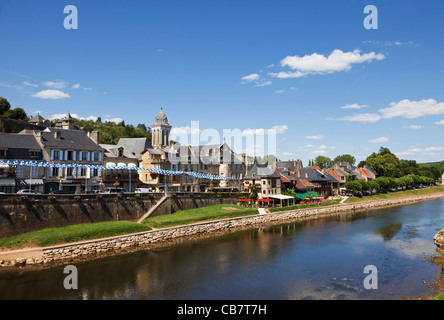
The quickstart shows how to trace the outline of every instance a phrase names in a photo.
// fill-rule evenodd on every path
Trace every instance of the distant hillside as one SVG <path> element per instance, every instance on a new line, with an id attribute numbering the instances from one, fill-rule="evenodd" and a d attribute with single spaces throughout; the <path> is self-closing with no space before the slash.
<path id="1" fill-rule="evenodd" d="M 423 172 L 428 176 L 436 178 L 434 179 L 439 179 L 442 175 L 444 172 L 444 161 L 439 161 L 441 162 L 436 162 L 424 163 L 418 164 L 418 166 L 422 172 Z"/>
<path id="2" fill-rule="evenodd" d="M 100 131 L 100 144 L 117 144 L 120 138 L 139 138 L 146 137 L 151 143 L 151 138 L 152 136 L 150 127 L 143 124 L 138 124 L 136 127 L 130 124 L 126 125 L 123 121 L 117 124 L 113 122 L 102 122 L 100 116 L 96 121 L 88 120 L 81 120 L 74 118 L 74 123 L 80 127 L 87 132 L 96 131 Z M 55 119 L 51 121 L 51 126 L 55 126 L 59 119 Z"/>

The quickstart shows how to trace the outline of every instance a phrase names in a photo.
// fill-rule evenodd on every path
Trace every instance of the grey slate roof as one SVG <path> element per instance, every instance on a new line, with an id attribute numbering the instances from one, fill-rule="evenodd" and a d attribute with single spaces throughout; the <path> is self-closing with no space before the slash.
<path id="1" fill-rule="evenodd" d="M 125 148 L 125 150 L 132 154 L 132 157 L 139 159 L 144 151 L 149 148 L 152 148 L 151 144 L 148 140 L 147 138 L 122 138 L 118 141 L 117 146 L 121 146 Z"/>
<path id="2" fill-rule="evenodd" d="M 22 134 L 6 133 L 0 132 L 0 148 L 8 148 L 21 149 L 42 150 L 36 139 L 34 135 L 28 134 Z"/>
<path id="3" fill-rule="evenodd" d="M 103 149 L 90 138 L 85 131 L 81 130 L 73 130 L 53 128 L 48 128 L 40 132 L 42 137 L 40 144 L 46 147 L 66 149 L 71 149 L 91 151 L 102 151 Z M 60 138 L 56 140 L 55 134 L 56 130 L 60 132 Z"/>
<path id="4" fill-rule="evenodd" d="M 1 157 L 2 160 L 42 160 L 42 150 L 35 137 L 31 134 L 22 134 L 4 133 L 0 132 L 0 148 L 6 148 L 7 150 L 6 155 Z M 31 158 L 30 151 L 37 152 L 39 153 L 35 156 Z"/>
<path id="5" fill-rule="evenodd" d="M 246 180 L 253 180 L 265 178 L 275 178 L 280 179 L 281 177 L 280 175 L 271 169 L 265 164 L 255 164 L 250 170 L 244 178 Z M 253 177 L 253 174 L 255 174 L 255 177 Z"/>
<path id="6" fill-rule="evenodd" d="M 336 178 L 335 180 L 331 175 L 325 175 L 315 169 L 307 167 L 303 167 L 305 168 L 300 168 L 297 173 L 299 178 L 308 180 L 309 182 L 320 181 L 333 181 L 330 179 L 334 179 L 334 182 L 336 182 Z M 299 177 L 299 172 L 300 172 L 300 176 Z"/>

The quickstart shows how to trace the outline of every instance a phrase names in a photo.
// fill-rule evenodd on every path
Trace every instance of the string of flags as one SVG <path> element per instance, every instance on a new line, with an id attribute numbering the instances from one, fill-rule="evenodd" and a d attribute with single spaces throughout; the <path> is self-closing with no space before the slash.
<path id="1" fill-rule="evenodd" d="M 19 166 L 45 167 L 68 168 L 88 168 L 106 170 L 126 170 L 147 171 L 163 175 L 178 175 L 185 174 L 193 177 L 202 179 L 221 180 L 229 180 L 234 178 L 218 175 L 214 175 L 206 174 L 198 172 L 182 171 L 176 171 L 161 169 L 155 169 L 135 167 L 121 166 L 108 166 L 100 165 L 78 164 L 58 163 L 54 163 L 34 161 L 8 160 L 1 160 L 0 165 Z"/>

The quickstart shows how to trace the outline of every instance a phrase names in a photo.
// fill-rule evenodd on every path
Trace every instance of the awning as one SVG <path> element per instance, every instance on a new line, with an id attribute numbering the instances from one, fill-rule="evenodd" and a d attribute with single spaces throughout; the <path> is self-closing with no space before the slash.
<path id="1" fill-rule="evenodd" d="M 241 202 L 249 202 L 253 200 L 251 199 L 239 199 L 236 201 Z"/>
<path id="2" fill-rule="evenodd" d="M 280 199 L 280 200 L 287 199 L 293 199 L 295 198 L 291 196 L 281 195 L 272 195 L 268 196 L 269 198 Z"/>
<path id="3" fill-rule="evenodd" d="M 16 179 L 16 182 L 18 186 L 24 186 L 26 187 L 31 185 L 32 186 L 40 185 L 44 185 L 44 183 L 42 179 Z"/>
<path id="4" fill-rule="evenodd" d="M 107 162 L 106 165 L 106 167 L 114 167 L 117 165 L 115 163 L 111 162 Z"/>
<path id="5" fill-rule="evenodd" d="M 15 186 L 16 184 L 16 183 L 15 179 L 0 179 L 0 186 Z"/>

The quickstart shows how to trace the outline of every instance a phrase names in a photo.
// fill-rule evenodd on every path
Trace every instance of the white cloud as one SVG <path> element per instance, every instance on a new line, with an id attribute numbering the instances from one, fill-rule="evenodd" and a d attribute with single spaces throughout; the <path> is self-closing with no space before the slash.
<path id="1" fill-rule="evenodd" d="M 44 85 L 51 88 L 56 89 L 62 89 L 66 87 L 66 83 L 62 80 L 57 80 L 56 82 L 50 81 L 43 82 L 43 86 Z"/>
<path id="2" fill-rule="evenodd" d="M 264 79 L 260 79 L 260 75 L 256 73 L 252 74 L 242 77 L 242 84 L 251 83 L 253 82 L 255 87 L 262 87 L 267 86 L 272 84 L 272 82 L 268 80 Z"/>
<path id="3" fill-rule="evenodd" d="M 49 99 L 54 100 L 61 99 L 70 98 L 70 95 L 59 90 L 43 90 L 31 95 L 34 97 L 40 98 L 43 99 Z"/>
<path id="4" fill-rule="evenodd" d="M 282 155 L 285 156 L 293 156 L 293 153 L 289 152 L 283 152 Z"/>
<path id="5" fill-rule="evenodd" d="M 293 72 L 285 72 L 281 71 L 283 72 L 273 73 L 268 73 L 273 77 L 283 79 L 293 78 L 297 78 L 302 77 L 308 75 L 305 73 L 303 73 L 299 71 Z"/>
<path id="6" fill-rule="evenodd" d="M 282 134 L 286 132 L 285 131 L 289 128 L 285 125 L 279 125 L 277 126 L 273 126 L 272 129 L 276 130 L 277 135 L 278 134 Z"/>
<path id="7" fill-rule="evenodd" d="M 93 116 L 93 115 L 86 117 L 82 117 L 77 114 L 70 114 L 72 118 L 75 118 L 81 120 L 90 120 L 95 121 L 99 118 L 97 116 Z M 46 119 L 51 120 L 61 119 L 68 116 L 68 114 L 66 113 L 62 113 L 58 114 L 53 114 L 51 115 Z"/>
<path id="8" fill-rule="evenodd" d="M 316 150 L 310 153 L 313 154 L 322 155 L 327 153 L 327 151 L 323 150 Z"/>
<path id="9" fill-rule="evenodd" d="M 92 88 L 85 87 L 81 86 L 78 82 L 76 85 L 75 83 L 72 87 L 72 89 L 80 89 L 80 88 L 86 91 L 92 90 Z"/>
<path id="10" fill-rule="evenodd" d="M 274 64 L 271 64 L 267 66 L 267 68 L 271 68 L 275 66 Z"/>
<path id="11" fill-rule="evenodd" d="M 23 81 L 22 83 L 27 86 L 35 87 L 35 88 L 39 86 L 37 84 L 33 84 L 28 81 Z"/>
<path id="12" fill-rule="evenodd" d="M 398 156 L 412 156 L 417 154 L 430 155 L 435 155 L 436 153 L 436 151 L 443 151 L 444 149 L 444 147 L 432 147 L 420 148 L 412 146 L 409 149 L 398 152 L 394 152 L 395 155 Z"/>
<path id="13" fill-rule="evenodd" d="M 316 140 L 320 140 L 324 139 L 324 136 L 322 135 L 314 135 L 312 136 L 307 136 L 304 138 L 309 139 Z"/>
<path id="14" fill-rule="evenodd" d="M 296 55 L 294 56 L 288 56 L 281 61 L 281 66 L 283 67 L 287 66 L 292 70 L 296 70 L 303 74 L 320 74 L 337 72 L 350 70 L 353 64 L 358 64 L 375 60 L 381 60 L 386 59 L 384 55 L 373 52 L 362 54 L 360 50 L 358 49 L 348 52 L 344 52 L 336 48 L 328 57 L 321 54 L 315 53 L 301 57 Z M 301 74 L 288 74 L 289 77 L 297 77 L 302 76 Z M 285 76 L 283 73 L 281 77 Z"/>
<path id="15" fill-rule="evenodd" d="M 411 125 L 407 126 L 403 126 L 403 128 L 412 129 L 417 129 L 415 130 L 419 129 L 423 128 L 419 125 Z"/>
<path id="16" fill-rule="evenodd" d="M 439 115 L 444 114 L 444 102 L 438 103 L 435 99 L 430 99 L 418 101 L 410 101 L 409 99 L 405 99 L 398 102 L 394 102 L 390 103 L 390 107 L 383 109 L 379 110 L 381 113 L 383 118 L 387 119 L 395 117 L 401 117 L 409 119 L 417 118 L 429 115 Z"/>
<path id="17" fill-rule="evenodd" d="M 347 104 L 349 105 L 342 106 L 339 108 L 346 109 L 358 109 L 367 108 L 368 106 L 369 105 L 365 105 L 351 104 Z"/>
<path id="18" fill-rule="evenodd" d="M 273 92 L 279 94 L 285 92 L 285 90 L 283 89 L 279 90 Z"/>
<path id="19" fill-rule="evenodd" d="M 244 136 L 259 135 L 267 135 L 271 132 L 269 131 L 271 130 L 275 131 L 276 134 L 283 134 L 289 128 L 285 125 L 276 125 L 278 126 L 274 126 L 270 129 L 258 128 L 256 129 L 247 129 L 243 130 L 241 134 Z"/>
<path id="20" fill-rule="evenodd" d="M 304 147 L 306 148 L 316 148 L 316 146 L 311 144 L 309 144 Z"/>
<path id="21" fill-rule="evenodd" d="M 102 120 L 105 122 L 113 122 L 117 124 L 125 120 L 121 119 L 123 118 L 116 117 L 114 118 L 109 118 Z"/>
<path id="22" fill-rule="evenodd" d="M 381 137 L 379 138 L 374 139 L 368 141 L 371 143 L 378 143 L 385 142 L 389 141 L 389 138 L 385 137 Z"/>
<path id="23" fill-rule="evenodd" d="M 260 78 L 259 74 L 253 73 L 255 74 L 252 74 L 242 77 L 242 80 L 246 82 L 249 82 L 258 80 Z"/>
<path id="24" fill-rule="evenodd" d="M 367 40 L 362 42 L 362 43 L 367 44 L 382 46 L 388 46 L 386 47 L 393 46 L 411 45 L 409 46 L 417 45 L 412 41 L 408 41 L 404 42 L 400 41 L 388 41 L 371 40 Z"/>
<path id="25" fill-rule="evenodd" d="M 8 84 L 4 83 L 0 83 L 0 87 L 2 87 L 14 89 L 19 90 L 23 90 L 24 88 L 23 86 L 13 85 Z"/>
<path id="26" fill-rule="evenodd" d="M 255 86 L 257 87 L 261 87 L 269 85 L 273 84 L 272 83 L 271 81 L 263 79 L 257 81 L 256 82 Z"/>
<path id="27" fill-rule="evenodd" d="M 173 127 L 170 134 L 173 137 L 178 137 L 188 135 L 195 134 L 199 135 L 200 134 L 202 130 L 198 128 L 194 127 L 193 128 L 189 126 L 186 126 L 182 127 Z"/>
<path id="28" fill-rule="evenodd" d="M 444 119 L 442 120 L 434 123 L 440 125 L 444 125 Z"/>
<path id="29" fill-rule="evenodd" d="M 334 119 L 332 118 L 326 118 L 326 120 L 338 120 L 354 122 L 367 123 L 373 123 L 378 121 L 382 118 L 379 114 L 367 113 L 364 114 L 357 114 L 350 116 L 339 118 Z"/>

